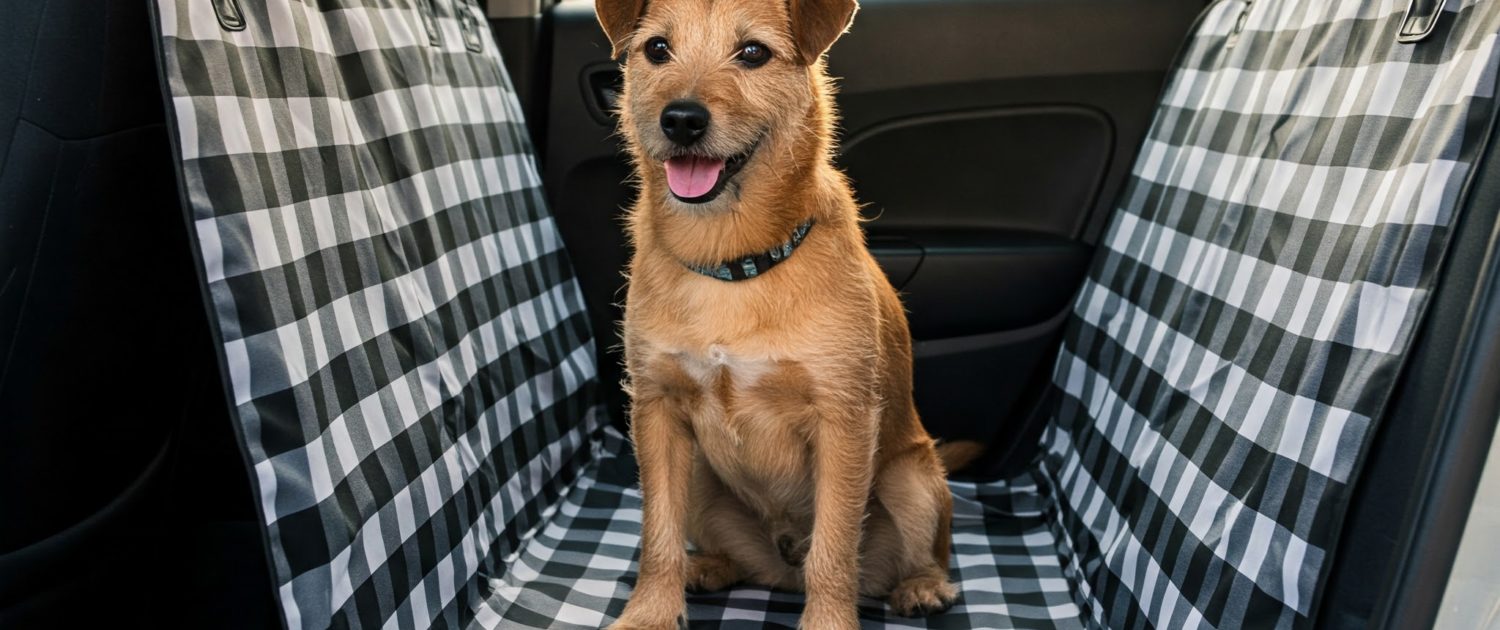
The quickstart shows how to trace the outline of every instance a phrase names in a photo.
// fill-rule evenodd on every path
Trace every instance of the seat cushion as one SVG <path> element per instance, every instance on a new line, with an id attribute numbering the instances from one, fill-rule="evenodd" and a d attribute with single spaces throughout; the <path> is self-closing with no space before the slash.
<path id="1" fill-rule="evenodd" d="M 490 595 L 475 621 L 486 628 L 600 628 L 622 612 L 635 580 L 641 528 L 641 502 L 634 459 L 626 449 L 606 445 L 603 455 L 569 488 L 544 525 L 531 532 L 516 553 L 505 559 L 506 574 L 491 581 Z M 865 628 L 1077 628 L 1084 627 L 1060 562 L 1071 554 L 1059 553 L 1052 525 L 1055 506 L 1045 483 L 1027 474 L 1013 479 L 982 483 L 950 482 L 954 495 L 953 543 L 949 574 L 961 592 L 958 602 L 946 613 L 920 618 L 897 617 L 880 600 L 862 599 L 859 612 Z M 741 585 L 726 591 L 690 595 L 688 615 L 690 628 L 796 628 L 805 599 L 802 594 Z"/>

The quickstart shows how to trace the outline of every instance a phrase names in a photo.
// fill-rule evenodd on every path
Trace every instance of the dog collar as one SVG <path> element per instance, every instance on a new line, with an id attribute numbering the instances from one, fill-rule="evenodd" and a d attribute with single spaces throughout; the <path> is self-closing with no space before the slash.
<path id="1" fill-rule="evenodd" d="M 811 218 L 796 227 L 787 241 L 764 252 L 722 262 L 716 265 L 706 266 L 683 264 L 694 272 L 723 281 L 737 281 L 753 278 L 763 274 L 773 267 L 789 258 L 794 250 L 801 244 L 816 221 Z"/>

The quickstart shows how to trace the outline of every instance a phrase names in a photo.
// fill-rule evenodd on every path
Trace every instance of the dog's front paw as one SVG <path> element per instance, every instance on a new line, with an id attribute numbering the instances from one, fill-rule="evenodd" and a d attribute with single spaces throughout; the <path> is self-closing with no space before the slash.
<path id="1" fill-rule="evenodd" d="M 908 617 L 925 616 L 946 610 L 957 598 L 957 589 L 942 575 L 918 575 L 905 580 L 892 589 L 888 597 L 888 604 L 899 615 Z"/>
<path id="2" fill-rule="evenodd" d="M 628 610 L 621 618 L 609 626 L 608 630 L 686 630 L 688 626 L 685 613 L 679 614 L 674 618 L 670 617 L 653 619 L 646 615 L 634 615 Z"/>
<path id="3" fill-rule="evenodd" d="M 805 610 L 798 626 L 800 630 L 858 630 L 859 626 L 858 616 L 856 607 L 851 603 L 847 606 L 831 607 L 826 607 L 810 604 Z"/>
<path id="4" fill-rule="evenodd" d="M 612 630 L 672 630 L 687 627 L 686 618 L 686 603 L 682 587 L 674 581 L 651 580 L 643 577 L 636 587 L 619 619 L 609 626 Z"/>

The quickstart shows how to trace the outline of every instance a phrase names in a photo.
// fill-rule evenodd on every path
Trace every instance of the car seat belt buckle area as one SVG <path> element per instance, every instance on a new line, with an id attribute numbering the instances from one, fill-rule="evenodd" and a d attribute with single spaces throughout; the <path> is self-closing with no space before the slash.
<path id="1" fill-rule="evenodd" d="M 1248 20 L 1250 10 L 1254 5 L 1253 0 L 1246 0 L 1245 5 L 1237 16 L 1235 24 L 1227 37 L 1224 45 L 1225 49 L 1232 49 L 1237 45 Z"/>
<path id="2" fill-rule="evenodd" d="M 431 47 L 442 48 L 442 39 L 440 27 L 437 22 L 438 18 L 436 0 L 417 0 L 418 10 Z"/>
<path id="3" fill-rule="evenodd" d="M 460 26 L 467 49 L 471 52 L 478 53 L 483 52 L 483 29 L 487 27 L 475 15 L 483 13 L 468 0 L 455 0 L 454 9 L 458 14 Z"/>
<path id="4" fill-rule="evenodd" d="M 1433 33 L 1439 19 L 1443 12 L 1447 0 L 1411 0 L 1401 23 L 1400 29 L 1397 34 L 1397 42 L 1405 44 L 1413 44 L 1423 41 Z"/>
<path id="5" fill-rule="evenodd" d="M 237 0 L 212 0 L 216 16 L 222 28 L 226 31 L 243 31 L 246 27 L 246 20 Z"/>

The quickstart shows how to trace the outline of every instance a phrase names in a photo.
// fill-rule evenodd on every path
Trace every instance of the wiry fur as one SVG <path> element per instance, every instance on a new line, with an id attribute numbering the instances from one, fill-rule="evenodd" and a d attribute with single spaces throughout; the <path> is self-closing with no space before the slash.
<path id="1" fill-rule="evenodd" d="M 684 588 L 718 589 L 740 581 L 808 592 L 802 626 L 819 630 L 857 627 L 856 595 L 884 596 L 900 614 L 917 614 L 946 608 L 957 595 L 947 578 L 951 509 L 944 464 L 918 419 L 911 395 L 911 343 L 901 301 L 867 250 L 851 188 L 831 160 L 835 113 L 821 55 L 850 22 L 855 0 L 597 0 L 601 23 L 627 68 L 619 125 L 635 165 L 641 194 L 628 223 L 633 246 L 624 334 L 633 426 L 645 500 L 640 579 L 617 628 L 672 628 L 684 611 Z M 756 147 L 747 165 L 716 199 L 699 205 L 680 202 L 667 189 L 663 161 L 681 153 L 660 131 L 658 117 L 668 102 L 694 98 L 710 109 L 712 125 L 693 151 L 726 158 Z M 817 224 L 794 255 L 767 274 L 744 282 L 723 282 L 693 273 L 683 263 L 709 264 L 773 247 L 809 217 Z M 769 46 L 774 57 L 763 67 L 748 69 L 733 60 L 738 47 L 751 39 Z M 671 42 L 672 61 L 657 66 L 644 59 L 643 44 L 657 35 Z M 978 454 L 972 447 L 945 450 L 965 460 Z M 691 557 L 684 548 L 690 540 L 700 551 Z"/>

